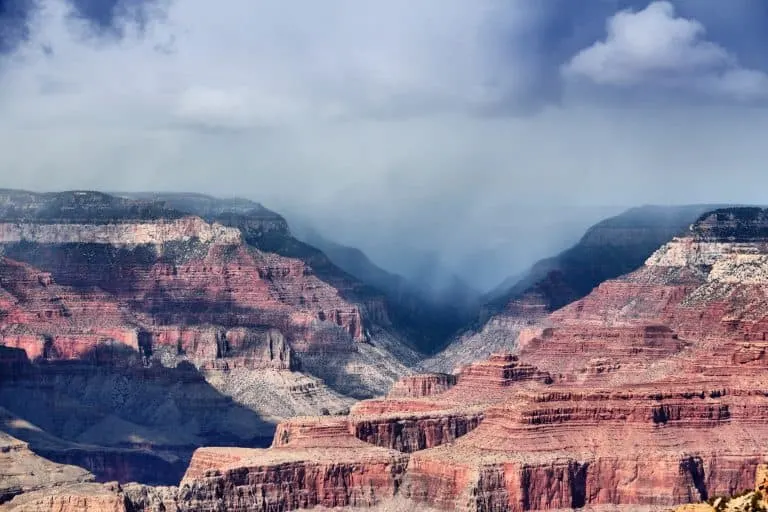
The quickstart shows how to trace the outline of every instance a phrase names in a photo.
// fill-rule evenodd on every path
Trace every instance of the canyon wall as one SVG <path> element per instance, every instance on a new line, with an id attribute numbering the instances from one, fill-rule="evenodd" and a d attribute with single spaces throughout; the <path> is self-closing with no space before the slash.
<path id="1" fill-rule="evenodd" d="M 155 484 L 177 484 L 196 448 L 203 445 L 260 447 L 269 445 L 278 422 L 295 415 L 344 413 L 356 400 L 341 393 L 353 391 L 360 398 L 386 393 L 393 382 L 411 371 L 401 361 L 415 361 L 418 357 L 389 322 L 383 300 L 339 270 L 330 279 L 328 267 L 319 273 L 305 261 L 265 250 L 271 242 L 292 243 L 286 225 L 267 210 L 248 208 L 235 212 L 225 205 L 211 206 L 210 218 L 204 219 L 153 201 L 139 201 L 90 192 L 41 194 L 1 191 L 0 200 L 0 403 L 14 419 L 0 429 L 18 436 L 40 454 L 60 464 L 76 464 L 91 471 L 97 480 L 138 481 Z M 36 426 L 33 430 L 11 427 L 17 420 Z"/>

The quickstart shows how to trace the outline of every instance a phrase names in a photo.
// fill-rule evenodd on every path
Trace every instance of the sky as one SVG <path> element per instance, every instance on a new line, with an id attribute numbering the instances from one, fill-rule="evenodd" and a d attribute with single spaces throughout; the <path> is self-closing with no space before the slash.
<path id="1" fill-rule="evenodd" d="M 0 0 L 0 186 L 38 190 L 76 189 L 190 191 L 249 197 L 289 216 L 310 220 L 323 235 L 363 249 L 378 263 L 405 274 L 418 272 L 429 257 L 485 290 L 539 258 L 572 244 L 589 224 L 629 206 L 652 203 L 765 203 L 768 119 L 768 3 L 763 0 L 680 0 L 644 2 L 631 0 L 281 0 Z"/>

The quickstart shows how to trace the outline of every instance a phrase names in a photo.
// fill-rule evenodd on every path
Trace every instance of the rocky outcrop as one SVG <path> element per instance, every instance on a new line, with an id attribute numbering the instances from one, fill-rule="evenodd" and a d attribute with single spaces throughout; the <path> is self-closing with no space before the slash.
<path id="1" fill-rule="evenodd" d="M 406 453 L 410 453 L 438 446 L 452 442 L 476 428 L 481 423 L 483 416 L 480 412 L 472 411 L 464 411 L 453 413 L 415 414 L 402 413 L 370 418 L 356 418 L 352 423 L 355 437 L 373 445 L 386 447 Z"/>
<path id="2" fill-rule="evenodd" d="M 258 412 L 261 419 L 272 425 L 291 417 L 318 414 L 336 415 L 348 411 L 354 400 L 331 390 L 318 378 L 299 372 L 290 372 L 274 370 L 263 370 L 255 371 L 249 368 L 238 368 L 225 371 L 216 370 L 203 372 L 206 382 L 222 395 L 229 397 L 242 406 Z"/>
<path id="3" fill-rule="evenodd" d="M 334 507 L 371 507 L 393 497 L 398 490 L 407 465 L 407 456 L 391 450 L 374 447 L 351 438 L 342 446 L 335 442 L 332 451 L 322 446 L 309 447 L 300 449 L 240 450 L 204 448 L 197 451 L 193 457 L 190 467 L 181 484 L 179 498 L 182 510 L 206 510 L 215 502 L 226 510 L 239 511 L 278 510 L 292 510 L 317 506 Z"/>
<path id="4" fill-rule="evenodd" d="M 241 235 L 239 230 L 218 224 L 209 224 L 199 218 L 187 217 L 171 220 L 159 219 L 153 222 L 125 222 L 110 224 L 38 223 L 0 223 L 0 243 L 7 244 L 23 242 L 37 244 L 105 244 L 115 246 L 133 247 L 141 245 L 163 246 L 172 242 L 189 242 L 194 239 L 202 243 L 235 244 L 241 243 Z"/>
<path id="5" fill-rule="evenodd" d="M 406 453 L 410 453 L 452 442 L 478 426 L 482 420 L 482 412 L 475 410 L 455 411 L 414 407 L 409 410 L 406 403 L 399 403 L 399 410 L 394 414 L 379 408 L 380 402 L 376 400 L 363 402 L 353 407 L 350 416 L 342 417 L 311 417 L 295 418 L 282 422 L 278 427 L 272 444 L 272 448 L 309 447 L 320 445 L 328 447 L 338 442 L 345 443 L 350 436 L 372 445 L 391 449 Z"/>
<path id="6" fill-rule="evenodd" d="M 67 486 L 24 494 L 11 501 L 5 509 L 9 512 L 128 512 L 133 509 L 127 508 L 125 498 L 121 495 L 116 486 L 108 486 L 92 483 Z"/>
<path id="7" fill-rule="evenodd" d="M 490 357 L 493 353 L 502 352 L 512 352 L 516 350 L 518 337 L 521 331 L 537 324 L 545 315 L 537 314 L 535 315 L 519 317 L 507 315 L 497 315 L 492 317 L 476 332 L 471 330 L 462 334 L 443 350 L 437 354 L 419 363 L 419 369 L 429 372 L 446 372 L 459 373 L 461 366 Z"/>
<path id="8" fill-rule="evenodd" d="M 760 465 L 757 469 L 754 488 L 741 492 L 734 496 L 722 496 L 712 497 L 704 503 L 684 505 L 676 508 L 674 512 L 760 512 L 768 509 L 768 498 L 765 493 L 768 492 L 768 485 L 766 485 L 766 474 L 768 470 L 765 465 Z"/>
<path id="9" fill-rule="evenodd" d="M 419 374 L 405 377 L 399 380 L 392 388 L 387 398 L 421 398 L 435 395 L 446 391 L 456 384 L 457 380 L 456 376 L 451 374 Z"/>

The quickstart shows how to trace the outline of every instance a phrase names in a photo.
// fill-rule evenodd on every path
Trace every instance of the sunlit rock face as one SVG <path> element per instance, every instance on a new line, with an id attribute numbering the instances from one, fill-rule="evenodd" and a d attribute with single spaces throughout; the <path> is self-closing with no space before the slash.
<path id="1" fill-rule="evenodd" d="M 303 508 L 303 475 L 315 473 L 318 462 L 335 453 L 363 468 L 382 449 L 393 449 L 408 460 L 404 471 L 388 470 L 386 479 L 377 479 L 370 495 L 385 501 L 396 487 L 395 498 L 405 500 L 415 509 L 462 510 L 553 510 L 605 505 L 631 510 L 669 507 L 752 489 L 766 461 L 768 394 L 765 390 L 768 302 L 761 276 L 768 248 L 761 226 L 767 212 L 753 209 L 727 209 L 703 216 L 688 232 L 660 248 L 635 272 L 602 284 L 590 294 L 548 316 L 545 323 L 522 333 L 517 355 L 501 353 L 459 369 L 455 384 L 447 386 L 437 376 L 411 377 L 396 386 L 390 397 L 363 401 L 353 407 L 348 417 L 293 420 L 280 426 L 271 449 L 234 454 L 200 451 L 198 470 L 187 473 L 184 484 L 189 489 L 206 489 L 215 484 L 230 502 L 247 493 L 266 496 L 269 503 L 292 503 L 286 508 Z M 290 464 L 281 481 L 297 493 L 290 498 L 274 494 L 266 477 L 244 481 L 243 474 L 271 475 Z M 353 481 L 336 506 L 346 505 L 356 495 Z M 325 471 L 328 486 L 338 489 L 333 471 Z M 371 451 L 346 449 L 361 443 Z"/>

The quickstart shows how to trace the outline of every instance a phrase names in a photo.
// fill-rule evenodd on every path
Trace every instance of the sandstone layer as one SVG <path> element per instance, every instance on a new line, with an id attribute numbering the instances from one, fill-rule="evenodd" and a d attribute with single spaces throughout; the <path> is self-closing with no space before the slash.
<path id="1" fill-rule="evenodd" d="M 91 483 L 89 484 L 69 485 L 40 491 L 23 494 L 14 499 L 2 509 L 8 512 L 129 512 L 133 509 L 127 507 L 125 499 L 114 486 L 108 486 L 100 484 Z"/>

